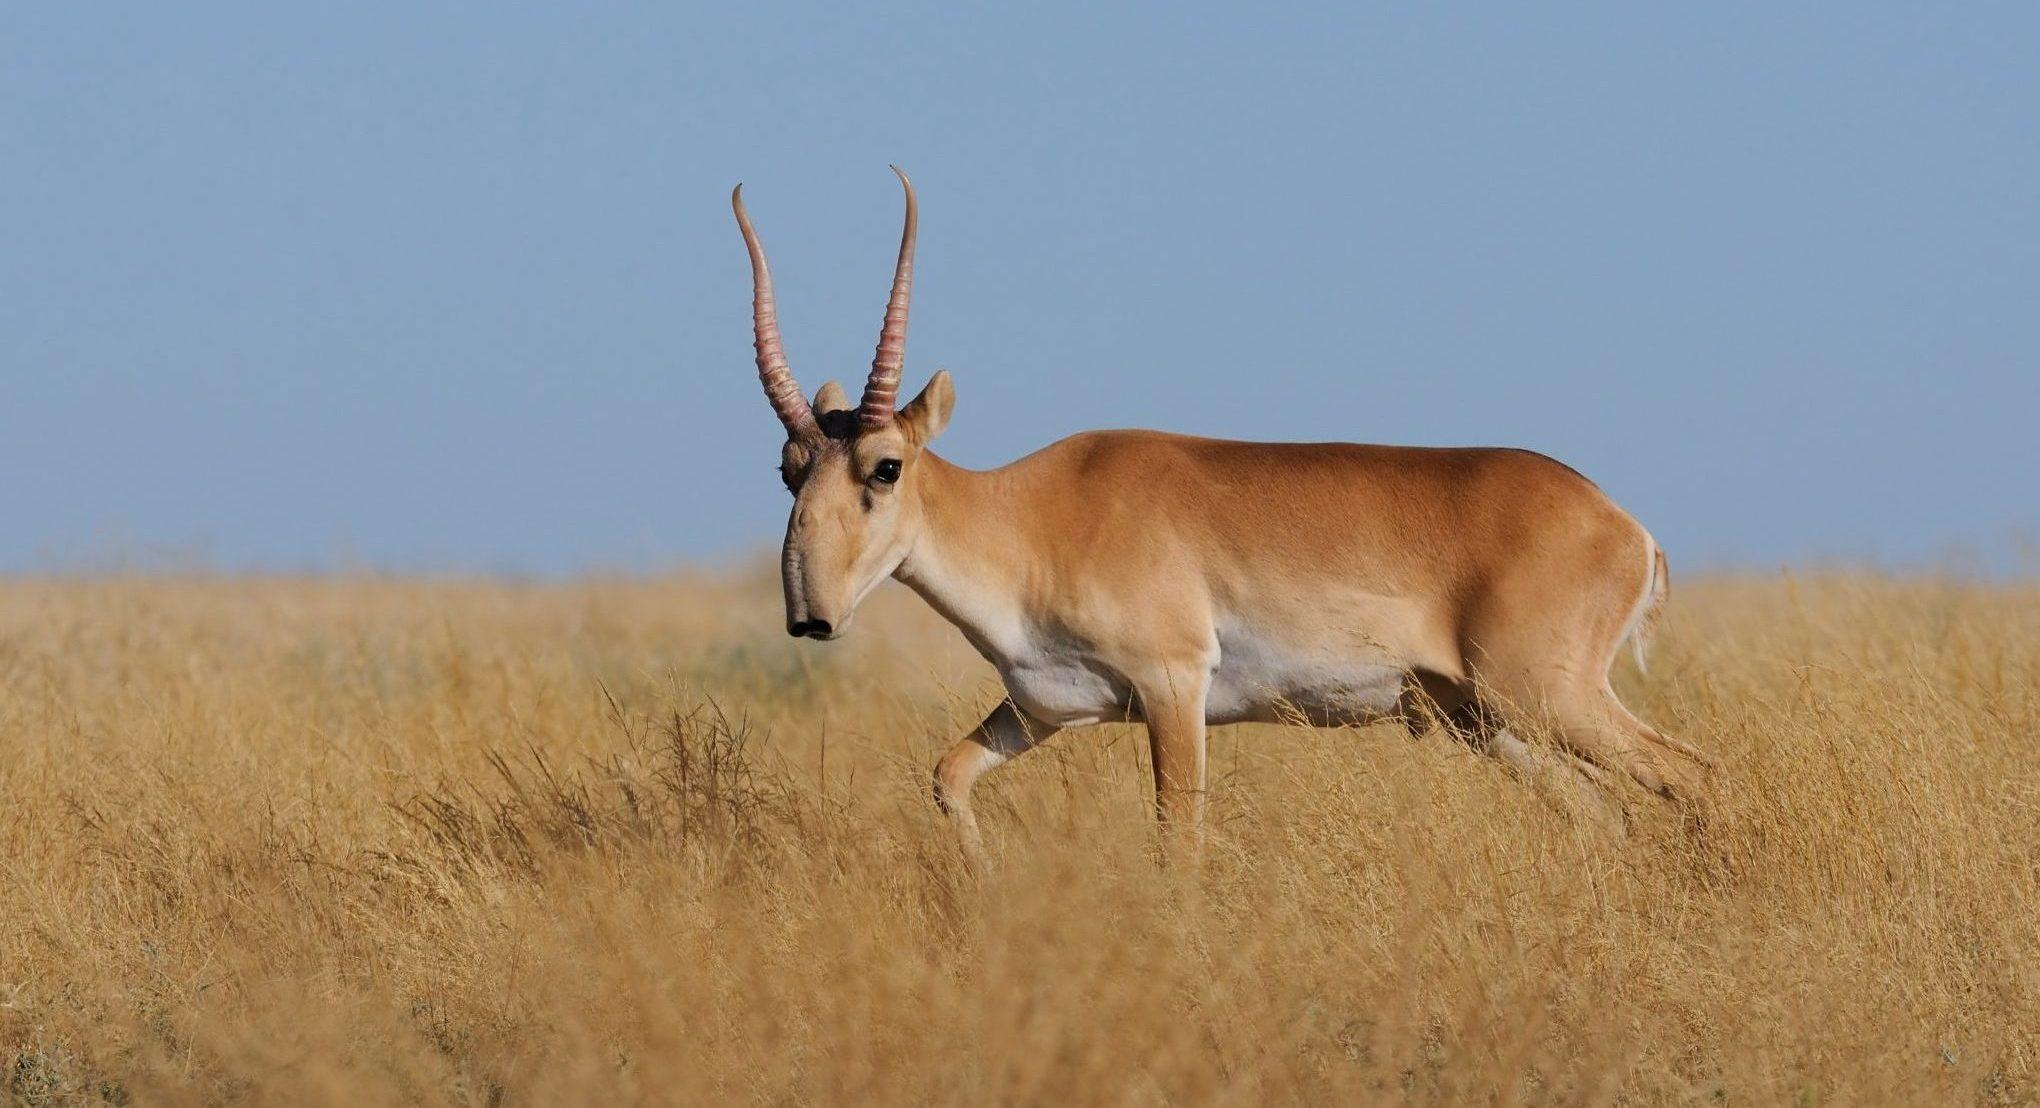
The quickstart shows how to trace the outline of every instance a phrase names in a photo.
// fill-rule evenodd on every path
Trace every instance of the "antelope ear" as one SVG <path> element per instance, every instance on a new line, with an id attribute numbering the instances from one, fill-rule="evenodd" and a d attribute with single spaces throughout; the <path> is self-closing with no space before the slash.
<path id="1" fill-rule="evenodd" d="M 821 385 L 814 395 L 812 407 L 817 415 L 838 411 L 848 410 L 852 407 L 841 385 L 837 381 L 831 380 Z"/>
<path id="2" fill-rule="evenodd" d="M 916 443 L 924 445 L 942 433 L 948 423 L 954 407 L 955 397 L 951 376 L 947 370 L 938 370 L 915 399 L 898 413 L 898 418 Z"/>

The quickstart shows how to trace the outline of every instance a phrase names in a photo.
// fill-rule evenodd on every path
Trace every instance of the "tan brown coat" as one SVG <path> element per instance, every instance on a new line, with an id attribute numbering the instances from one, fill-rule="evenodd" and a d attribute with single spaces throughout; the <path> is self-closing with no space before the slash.
<path id="1" fill-rule="evenodd" d="M 1607 677 L 1623 641 L 1640 643 L 1668 589 L 1663 555 L 1646 530 L 1573 469 L 1527 450 L 1227 442 L 1138 430 L 1080 433 L 994 471 L 971 472 L 929 451 L 954 409 L 953 382 L 940 371 L 910 405 L 894 410 L 913 254 L 914 196 L 908 184 L 908 228 L 871 382 L 854 411 L 832 382 L 806 403 L 782 361 L 763 251 L 736 201 L 754 267 L 760 376 L 788 432 L 781 469 L 794 498 L 782 559 L 789 633 L 825 640 L 845 633 L 863 596 L 889 575 L 907 583 L 952 622 L 998 670 L 1010 696 L 938 763 L 934 788 L 975 864 L 983 853 L 970 799 L 977 778 L 1067 726 L 1141 720 L 1150 731 L 1159 815 L 1171 825 L 1194 827 L 1202 815 L 1207 724 L 1290 719 L 1325 724 L 1399 718 L 1418 726 L 1433 718 L 1523 773 L 1592 796 L 1610 768 L 1663 795 L 1691 794 L 1703 781 L 1705 757 L 1637 720 L 1615 698 Z M 1549 735 L 1557 750 L 1524 740 Z"/>

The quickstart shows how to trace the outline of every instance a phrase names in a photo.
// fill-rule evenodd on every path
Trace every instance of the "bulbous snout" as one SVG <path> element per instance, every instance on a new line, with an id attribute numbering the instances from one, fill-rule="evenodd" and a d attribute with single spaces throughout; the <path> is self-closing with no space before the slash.
<path id="1" fill-rule="evenodd" d="M 884 562 L 895 530 L 890 499 L 876 507 L 866 484 L 857 480 L 845 449 L 833 449 L 811 464 L 789 516 L 780 565 L 785 604 L 785 625 L 789 636 L 819 640 L 836 640 L 848 632 L 858 605 L 875 582 L 898 561 Z"/>
<path id="2" fill-rule="evenodd" d="M 829 618 L 822 613 L 837 614 L 845 606 L 826 595 L 818 596 L 812 586 L 811 574 L 803 571 L 801 559 L 790 554 L 783 568 L 786 605 L 786 628 L 789 636 L 824 641 L 837 638 L 848 625 L 848 612 L 842 612 L 839 618 Z"/>

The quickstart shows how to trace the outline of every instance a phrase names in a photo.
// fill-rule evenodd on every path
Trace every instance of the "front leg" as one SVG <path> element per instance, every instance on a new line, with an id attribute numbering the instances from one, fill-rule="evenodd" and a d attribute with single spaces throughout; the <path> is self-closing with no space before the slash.
<path id="1" fill-rule="evenodd" d="M 1206 795 L 1206 703 L 1210 676 L 1203 666 L 1174 667 L 1137 687 L 1142 715 L 1148 728 L 1156 793 L 1156 810 L 1167 840 L 1187 838 L 1193 845 L 1201 843 L 1201 827 Z"/>
<path id="2" fill-rule="evenodd" d="M 934 793 L 937 804 L 951 818 L 967 863 L 976 875 L 983 877 L 986 866 L 982 839 L 971 803 L 971 792 L 979 777 L 1055 734 L 1060 729 L 1022 712 L 1010 699 L 1001 702 L 973 731 L 957 743 L 938 761 L 934 773 Z"/>

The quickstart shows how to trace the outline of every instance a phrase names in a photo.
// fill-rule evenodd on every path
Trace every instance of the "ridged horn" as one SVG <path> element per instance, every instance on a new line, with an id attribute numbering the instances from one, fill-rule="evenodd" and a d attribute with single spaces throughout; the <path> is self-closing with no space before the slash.
<path id="1" fill-rule="evenodd" d="M 904 359 L 917 225 L 917 205 L 913 186 L 905 173 L 896 166 L 891 166 L 905 190 L 905 213 L 903 234 L 890 296 L 870 375 L 864 390 L 859 409 L 859 420 L 865 428 L 882 427 L 893 420 Z"/>
<path id="2" fill-rule="evenodd" d="M 800 437 L 816 434 L 819 430 L 812 409 L 792 375 L 785 356 L 776 317 L 776 306 L 769 267 L 763 248 L 744 207 L 739 183 L 732 193 L 733 209 L 749 253 L 753 279 L 754 337 L 755 356 L 761 384 L 774 411 L 791 436 Z"/>

